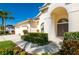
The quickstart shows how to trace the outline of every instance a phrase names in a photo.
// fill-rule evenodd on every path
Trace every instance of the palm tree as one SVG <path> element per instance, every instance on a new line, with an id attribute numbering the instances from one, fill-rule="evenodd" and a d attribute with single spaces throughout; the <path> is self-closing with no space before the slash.
<path id="1" fill-rule="evenodd" d="M 9 12 L 4 11 L 0 11 L 0 16 L 2 19 L 2 29 L 4 32 L 5 34 L 6 26 L 6 19 L 14 19 L 14 17 L 8 15 L 12 14 Z"/>

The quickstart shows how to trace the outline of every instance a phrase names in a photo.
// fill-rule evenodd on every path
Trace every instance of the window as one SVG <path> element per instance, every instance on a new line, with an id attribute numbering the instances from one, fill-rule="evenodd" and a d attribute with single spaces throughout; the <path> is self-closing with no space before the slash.
<path id="1" fill-rule="evenodd" d="M 68 23 L 68 20 L 65 18 L 61 19 L 58 21 L 58 24 L 64 23 Z"/>
<path id="2" fill-rule="evenodd" d="M 42 23 L 41 26 L 41 32 L 44 32 L 44 23 Z"/>
<path id="3" fill-rule="evenodd" d="M 72 3 L 70 3 L 65 3 L 65 5 L 68 5 Z"/>
<path id="4" fill-rule="evenodd" d="M 68 32 L 68 19 L 64 18 L 62 19 L 60 19 L 57 24 L 57 36 L 63 36 L 65 32 Z"/>

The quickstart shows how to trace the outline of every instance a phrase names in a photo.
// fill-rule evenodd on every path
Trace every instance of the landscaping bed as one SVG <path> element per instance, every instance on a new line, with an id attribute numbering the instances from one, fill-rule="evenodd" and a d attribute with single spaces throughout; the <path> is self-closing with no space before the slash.
<path id="1" fill-rule="evenodd" d="M 16 44 L 11 41 L 4 41 L 0 42 L 0 55 L 32 55 L 28 53 L 21 49 L 20 47 L 16 46 Z"/>

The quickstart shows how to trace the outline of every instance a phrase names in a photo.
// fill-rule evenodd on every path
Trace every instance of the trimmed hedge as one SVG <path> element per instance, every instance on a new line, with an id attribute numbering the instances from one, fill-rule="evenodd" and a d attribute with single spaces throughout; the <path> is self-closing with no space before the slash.
<path id="1" fill-rule="evenodd" d="M 40 45 L 44 45 L 49 43 L 48 40 L 48 34 L 46 33 L 28 33 L 27 35 L 23 35 L 22 38 L 23 40 L 34 43 Z"/>
<path id="2" fill-rule="evenodd" d="M 28 31 L 27 30 L 23 30 L 24 35 L 25 34 L 28 34 Z"/>
<path id="3" fill-rule="evenodd" d="M 79 32 L 68 32 L 64 33 L 64 40 L 69 40 L 67 39 L 72 40 L 79 40 Z"/>
<path id="4" fill-rule="evenodd" d="M 7 31 L 6 30 L 4 34 L 4 31 L 0 31 L 0 35 L 4 35 L 11 34 Z"/>
<path id="5" fill-rule="evenodd" d="M 0 31 L 0 35 L 4 34 L 4 32 L 2 31 Z"/>

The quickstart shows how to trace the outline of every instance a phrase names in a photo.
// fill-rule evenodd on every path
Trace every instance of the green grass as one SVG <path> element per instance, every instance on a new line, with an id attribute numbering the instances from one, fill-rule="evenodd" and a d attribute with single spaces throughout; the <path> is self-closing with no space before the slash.
<path id="1" fill-rule="evenodd" d="M 15 47 L 15 44 L 11 41 L 3 41 L 1 42 L 0 43 L 0 48 L 11 48 Z"/>

